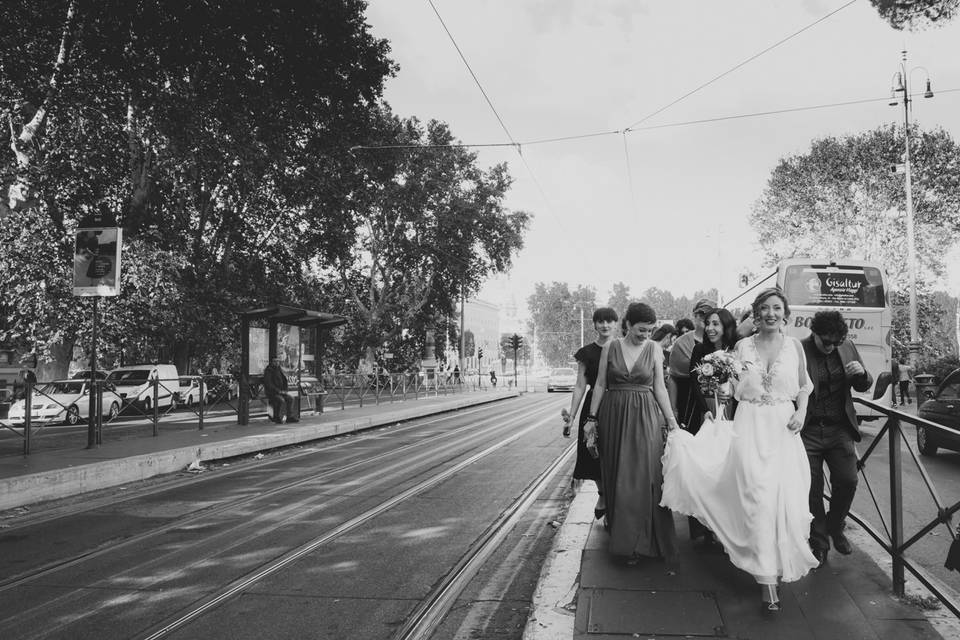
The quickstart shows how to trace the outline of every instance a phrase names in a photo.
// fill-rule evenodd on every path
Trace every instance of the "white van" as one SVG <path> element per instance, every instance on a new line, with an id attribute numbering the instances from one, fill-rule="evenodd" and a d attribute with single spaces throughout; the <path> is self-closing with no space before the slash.
<path id="1" fill-rule="evenodd" d="M 107 378 L 107 382 L 113 385 L 117 394 L 123 398 L 125 405 L 134 404 L 141 405 L 146 412 L 152 410 L 154 393 L 152 381 L 158 379 L 157 398 L 157 408 L 175 406 L 175 395 L 179 390 L 179 376 L 176 366 L 171 364 L 140 364 L 124 366 L 113 370 Z"/>

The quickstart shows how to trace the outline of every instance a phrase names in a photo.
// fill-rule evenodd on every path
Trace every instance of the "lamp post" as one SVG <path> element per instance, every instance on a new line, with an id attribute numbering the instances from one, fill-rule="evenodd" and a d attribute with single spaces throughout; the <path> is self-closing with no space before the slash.
<path id="1" fill-rule="evenodd" d="M 890 106 L 898 106 L 902 103 L 896 93 L 902 93 L 902 101 L 904 117 L 904 133 L 905 141 L 904 162 L 906 207 L 907 261 L 909 280 L 909 305 L 910 343 L 908 348 L 911 366 L 916 370 L 919 349 L 920 345 L 917 312 L 916 275 L 916 255 L 911 173 L 910 140 L 910 104 L 912 100 L 909 88 L 911 72 L 921 69 L 926 73 L 926 69 L 918 66 L 907 72 L 907 53 L 904 49 L 899 71 L 893 75 Z M 924 98 L 934 97 L 928 73 Z"/>

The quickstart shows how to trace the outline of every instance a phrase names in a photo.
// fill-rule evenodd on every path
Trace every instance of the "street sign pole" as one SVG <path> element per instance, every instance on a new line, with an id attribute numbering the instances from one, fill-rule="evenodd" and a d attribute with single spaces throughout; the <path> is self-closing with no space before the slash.
<path id="1" fill-rule="evenodd" d="M 100 444 L 96 418 L 99 414 L 96 389 L 97 348 L 98 336 L 98 296 L 93 296 L 92 301 L 92 319 L 91 342 L 90 377 L 88 388 L 89 399 L 88 406 L 88 440 L 87 449 L 94 448 Z"/>

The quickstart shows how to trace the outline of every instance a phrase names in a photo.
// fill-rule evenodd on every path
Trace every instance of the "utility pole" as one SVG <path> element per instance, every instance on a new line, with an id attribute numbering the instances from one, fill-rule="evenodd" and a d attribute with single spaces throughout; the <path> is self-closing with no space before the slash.
<path id="1" fill-rule="evenodd" d="M 896 94 L 902 92 L 902 100 L 904 119 L 904 158 L 906 217 L 907 264 L 909 280 L 909 308 L 910 342 L 908 346 L 910 365 L 917 371 L 920 344 L 917 311 L 916 272 L 916 251 L 912 187 L 910 141 L 910 104 L 912 100 L 909 88 L 911 73 L 921 67 L 916 67 L 907 72 L 907 53 L 904 49 L 902 55 L 901 70 L 895 73 L 890 106 L 898 106 L 900 102 Z M 925 98 L 933 97 L 929 76 L 926 82 Z"/>

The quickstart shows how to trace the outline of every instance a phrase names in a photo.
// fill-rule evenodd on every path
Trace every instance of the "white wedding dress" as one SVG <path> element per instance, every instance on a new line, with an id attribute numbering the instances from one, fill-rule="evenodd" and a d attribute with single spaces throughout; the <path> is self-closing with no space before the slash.
<path id="1" fill-rule="evenodd" d="M 808 504 L 810 481 L 809 463 L 800 436 L 789 431 L 786 426 L 795 409 L 793 402 L 801 390 L 808 392 L 812 387 L 799 341 L 786 337 L 773 363 L 762 363 L 753 336 L 737 343 L 734 354 L 747 367 L 734 386 L 734 397 L 739 401 L 733 421 L 705 422 L 696 436 L 682 430 L 675 430 L 670 433 L 663 458 L 664 481 L 661 504 L 676 512 L 694 516 L 713 531 L 735 566 L 751 574 L 762 584 L 776 584 L 778 577 L 785 581 L 797 580 L 819 564 L 808 546 L 809 527 L 812 519 Z"/>

